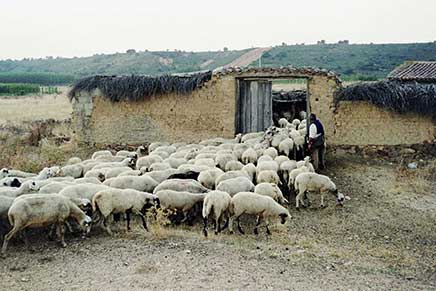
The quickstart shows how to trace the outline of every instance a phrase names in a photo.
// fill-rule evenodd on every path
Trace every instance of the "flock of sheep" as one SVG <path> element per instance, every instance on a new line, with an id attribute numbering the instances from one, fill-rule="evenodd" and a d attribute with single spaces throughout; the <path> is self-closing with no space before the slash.
<path id="1" fill-rule="evenodd" d="M 324 207 L 324 194 L 332 193 L 341 205 L 345 200 L 329 177 L 315 173 L 308 157 L 296 162 L 294 158 L 302 155 L 306 132 L 306 122 L 297 119 L 290 122 L 281 118 L 278 127 L 273 126 L 262 132 L 239 134 L 233 139 L 216 138 L 203 141 L 197 144 L 175 143 L 151 143 L 148 148 L 148 155 L 145 147 L 140 146 L 136 152 L 120 151 L 115 154 L 107 150 L 95 152 L 90 159 L 71 158 L 63 167 L 44 168 L 38 175 L 4 168 L 0 170 L 0 235 L 5 235 L 1 254 L 5 254 L 10 239 L 18 232 L 30 227 L 50 226 L 50 236 L 55 232 L 62 246 L 66 246 L 64 236 L 66 227 L 71 231 L 80 231 L 86 236 L 92 227 L 102 227 L 111 235 L 111 220 L 118 221 L 123 217 L 130 231 L 131 214 L 141 217 L 143 227 L 147 230 L 147 213 L 149 209 L 161 208 L 172 213 L 170 217 L 172 222 L 192 222 L 197 216 L 202 216 L 204 224 L 203 233 L 208 236 L 208 219 L 212 218 L 215 234 L 219 233 L 228 226 L 231 234 L 236 219 L 238 230 L 243 233 L 239 219 L 244 213 L 257 217 L 254 233 L 258 233 L 259 226 L 263 223 L 269 235 L 270 219 L 279 218 L 282 224 L 292 217 L 288 210 L 290 193 L 295 193 L 296 207 L 309 204 L 307 193 L 312 192 L 321 194 L 321 207 Z M 24 240 L 27 245 L 26 235 L 22 231 Z"/>

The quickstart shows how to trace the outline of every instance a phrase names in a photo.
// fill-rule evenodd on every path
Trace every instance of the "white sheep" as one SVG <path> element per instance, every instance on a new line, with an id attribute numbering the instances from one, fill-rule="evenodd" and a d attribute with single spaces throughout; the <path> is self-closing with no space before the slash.
<path id="1" fill-rule="evenodd" d="M 96 165 L 92 168 L 94 170 L 103 168 L 107 168 L 126 167 L 134 167 L 135 163 L 136 160 L 133 158 L 126 158 L 119 162 L 108 162 L 100 163 Z"/>
<path id="2" fill-rule="evenodd" d="M 258 173 L 256 179 L 257 184 L 262 183 L 273 183 L 277 185 L 281 185 L 282 184 L 278 175 L 276 171 L 270 170 L 263 170 Z"/>
<path id="3" fill-rule="evenodd" d="M 303 167 L 304 166 L 308 168 L 310 172 L 315 172 L 313 165 L 310 162 L 310 157 L 306 156 L 303 161 L 298 161 L 296 164 L 297 168 Z"/>
<path id="4" fill-rule="evenodd" d="M 75 185 L 74 184 L 73 182 L 53 182 L 44 186 L 39 189 L 39 193 L 58 193 L 65 188 L 71 185 Z"/>
<path id="5" fill-rule="evenodd" d="M 291 138 L 287 138 L 283 140 L 282 140 L 279 145 L 278 147 L 279 151 L 279 153 L 286 155 L 288 158 L 292 152 L 293 154 L 294 142 Z"/>
<path id="6" fill-rule="evenodd" d="M 301 122 L 299 119 L 294 119 L 292 122 L 292 124 L 297 127 L 298 127 Z"/>
<path id="7" fill-rule="evenodd" d="M 280 217 L 282 225 L 286 222 L 286 220 L 292 218 L 288 210 L 275 201 L 271 197 L 249 192 L 241 192 L 232 197 L 229 209 L 231 214 L 229 221 L 229 227 L 230 233 L 233 233 L 233 222 L 236 218 L 238 229 L 241 234 L 245 234 L 240 225 L 240 219 L 241 215 L 246 214 L 257 215 L 257 222 L 253 232 L 257 235 L 258 233 L 258 228 L 262 221 L 264 220 L 267 234 L 270 235 L 271 233 L 268 227 L 270 223 L 269 220 L 273 217 Z"/>
<path id="8" fill-rule="evenodd" d="M 162 146 L 167 146 L 171 145 L 167 142 L 155 142 L 151 143 L 148 147 L 148 149 L 149 153 L 153 152 L 153 151 Z"/>
<path id="9" fill-rule="evenodd" d="M 90 224 L 92 220 L 74 203 L 69 198 L 56 194 L 44 194 L 42 195 L 28 195 L 15 200 L 8 211 L 8 218 L 12 228 L 10 232 L 5 237 L 2 248 L 2 254 L 5 255 L 9 240 L 18 232 L 28 227 L 38 227 L 44 225 L 54 224 L 57 226 L 61 245 L 66 248 L 66 244 L 64 240 L 65 226 L 66 220 L 70 217 L 74 218 L 85 232 L 89 232 Z"/>
<path id="10" fill-rule="evenodd" d="M 259 164 L 265 161 L 272 161 L 274 160 L 271 156 L 267 155 L 263 155 L 259 157 L 257 161 L 257 164 Z"/>
<path id="11" fill-rule="evenodd" d="M 145 173 L 143 176 L 148 176 L 150 177 L 157 182 L 160 183 L 167 179 L 172 175 L 178 173 L 178 170 L 174 169 L 170 168 L 172 169 L 162 170 L 164 171 L 154 171 Z"/>
<path id="12" fill-rule="evenodd" d="M 138 170 L 144 167 L 148 168 L 147 169 L 154 163 L 163 161 L 163 158 L 157 155 L 149 155 L 147 156 L 138 158 L 137 162 L 136 163 L 136 169 Z"/>
<path id="13" fill-rule="evenodd" d="M 306 111 L 300 111 L 299 113 L 300 119 L 303 121 L 301 122 L 306 121 L 307 115 Z"/>
<path id="14" fill-rule="evenodd" d="M 271 146 L 275 148 L 278 148 L 281 142 L 286 139 L 287 139 L 288 137 L 289 139 L 287 129 L 286 132 L 283 132 L 274 136 L 273 137 L 271 142 Z"/>
<path id="15" fill-rule="evenodd" d="M 272 161 L 268 161 L 258 162 L 256 169 L 256 173 L 258 174 L 259 172 L 267 170 L 271 170 L 277 172 L 278 172 L 279 168 L 279 166 L 277 162 L 273 160 Z"/>
<path id="16" fill-rule="evenodd" d="M 64 177 L 67 176 L 75 178 L 75 179 L 80 178 L 84 176 L 84 168 L 82 164 L 78 163 L 75 164 L 67 165 L 61 168 L 60 171 L 59 175 Z"/>
<path id="17" fill-rule="evenodd" d="M 70 158 L 67 162 L 66 165 L 73 165 L 78 164 L 82 162 L 82 161 L 83 160 L 78 157 L 74 157 Z"/>
<path id="18" fill-rule="evenodd" d="M 186 164 L 188 161 L 182 157 L 183 158 L 181 158 L 170 157 L 164 160 L 163 161 L 163 162 L 168 163 L 172 168 L 176 169 L 181 165 Z"/>
<path id="19" fill-rule="evenodd" d="M 97 178 L 92 177 L 90 178 L 83 178 L 75 179 L 73 182 L 76 184 L 90 183 L 95 184 L 101 184 L 101 181 Z"/>
<path id="20" fill-rule="evenodd" d="M 278 121 L 278 123 L 279 127 L 283 128 L 287 126 L 289 123 L 287 119 L 285 118 L 280 118 Z"/>
<path id="21" fill-rule="evenodd" d="M 10 177 L 25 178 L 35 177 L 36 175 L 37 174 L 25 172 L 19 170 L 15 170 L 4 168 L 0 170 L 0 178 Z"/>
<path id="22" fill-rule="evenodd" d="M 107 179 L 119 176 L 122 173 L 129 171 L 134 171 L 129 167 L 116 167 L 114 168 L 108 168 L 108 170 L 104 172 L 105 179 Z"/>
<path id="23" fill-rule="evenodd" d="M 111 151 L 107 150 L 102 150 L 100 151 L 94 152 L 91 158 L 92 159 L 94 160 L 98 158 L 99 157 L 103 156 L 107 156 L 111 157 L 113 156 Z"/>
<path id="24" fill-rule="evenodd" d="M 106 189 L 95 194 L 92 200 L 92 205 L 93 211 L 100 215 L 103 220 L 103 224 L 109 235 L 113 235 L 108 222 L 109 215 L 114 214 L 125 213 L 127 217 L 127 230 L 130 231 L 130 214 L 135 214 L 141 217 L 144 229 L 148 230 L 146 222 L 146 210 L 153 206 L 159 207 L 159 200 L 156 195 L 151 195 L 153 194 L 138 191 L 131 189 Z"/>
<path id="25" fill-rule="evenodd" d="M 151 155 L 155 156 L 159 156 L 163 159 L 169 158 L 170 154 L 166 151 L 160 150 L 156 150 L 152 152 Z"/>
<path id="26" fill-rule="evenodd" d="M 19 196 L 25 194 L 33 192 L 40 190 L 35 181 L 24 181 L 19 188 L 15 188 L 7 187 L 0 188 L 0 195 L 3 196 L 12 197 L 14 198 Z"/>
<path id="27" fill-rule="evenodd" d="M 257 153 L 253 148 L 249 148 L 243 152 L 241 156 L 241 159 L 244 164 L 253 163 L 253 164 L 257 163 L 257 157 L 258 159 Z"/>
<path id="28" fill-rule="evenodd" d="M 216 186 L 216 190 L 223 191 L 227 193 L 231 196 L 233 196 L 238 193 L 241 192 L 253 192 L 255 188 L 254 184 L 246 177 L 235 177 L 237 178 L 233 178 L 225 180 L 221 182 Z"/>
<path id="29" fill-rule="evenodd" d="M 291 170 L 290 174 L 289 172 L 288 182 L 288 186 L 289 190 L 292 190 L 294 186 L 295 178 L 296 180 L 297 176 L 301 174 L 301 173 L 310 172 L 308 168 L 306 166 L 302 166 L 302 167 Z"/>
<path id="30" fill-rule="evenodd" d="M 169 155 L 177 151 L 177 148 L 171 145 L 162 145 L 164 146 L 160 146 L 155 149 L 149 152 L 152 153 L 161 152 L 165 152 Z"/>
<path id="31" fill-rule="evenodd" d="M 297 168 L 297 162 L 294 160 L 290 160 L 282 162 L 279 167 L 279 172 L 281 175 L 283 179 L 287 184 L 288 179 L 289 181 L 289 176 L 291 171 Z"/>
<path id="32" fill-rule="evenodd" d="M 272 198 L 276 201 L 281 204 L 289 204 L 289 201 L 285 198 L 284 197 L 282 192 L 278 186 L 276 184 L 272 183 L 260 183 L 255 186 L 254 192 L 261 195 L 268 196 Z"/>
<path id="33" fill-rule="evenodd" d="M 138 191 L 147 192 L 151 193 L 156 187 L 159 183 L 157 182 L 152 178 L 148 176 L 123 176 L 121 177 L 117 177 L 113 180 L 111 182 L 111 187 L 121 189 L 134 189 Z"/>
<path id="34" fill-rule="evenodd" d="M 154 190 L 153 192 L 155 195 L 158 191 L 163 190 L 171 190 L 183 192 L 198 193 L 203 193 L 211 191 L 207 188 L 203 186 L 198 182 L 196 180 L 190 179 L 168 179 L 159 184 Z"/>
<path id="35" fill-rule="evenodd" d="M 116 156 L 129 157 L 136 155 L 137 157 L 141 157 L 142 156 L 146 153 L 146 149 L 145 147 L 141 145 L 134 151 L 121 150 L 116 153 Z"/>
<path id="36" fill-rule="evenodd" d="M 139 170 L 134 170 L 130 169 L 130 170 L 120 173 L 117 177 L 126 176 L 141 176 L 143 173 Z M 109 179 L 111 179 L 110 177 Z"/>
<path id="37" fill-rule="evenodd" d="M 245 165 L 241 170 L 247 174 L 249 178 L 252 182 L 255 182 L 256 174 L 256 167 L 253 163 L 249 163 Z"/>
<path id="38" fill-rule="evenodd" d="M 289 158 L 287 156 L 281 155 L 279 156 L 278 156 L 274 159 L 275 163 L 276 161 L 279 167 L 279 171 L 280 169 L 280 167 L 283 162 L 289 161 Z"/>
<path id="39" fill-rule="evenodd" d="M 86 178 L 96 178 L 100 181 L 103 182 L 105 179 L 105 174 L 111 169 L 109 168 L 101 168 L 99 169 L 94 169 L 87 172 L 86 173 L 84 176 Z"/>
<path id="40" fill-rule="evenodd" d="M 156 192 L 156 196 L 159 198 L 160 204 L 163 209 L 178 210 L 182 211 L 184 217 L 184 221 L 188 221 L 188 224 L 191 224 L 192 220 L 188 215 L 188 212 L 198 203 L 202 203 L 206 194 L 200 193 L 193 193 L 186 191 L 177 191 L 168 189 L 164 189 Z"/>
<path id="41" fill-rule="evenodd" d="M 242 157 L 243 153 L 250 147 L 246 144 L 235 144 L 233 149 L 233 153 L 234 153 L 237 159 L 242 161 Z"/>
<path id="42" fill-rule="evenodd" d="M 214 168 L 216 164 L 215 165 L 215 160 L 212 158 L 199 158 L 200 154 L 199 157 L 198 155 L 194 161 L 194 165 L 199 166 L 206 166 L 210 168 Z"/>
<path id="43" fill-rule="evenodd" d="M 215 159 L 215 162 L 217 166 L 223 170 L 225 170 L 225 166 L 227 163 L 228 162 L 232 160 L 236 160 L 236 159 L 235 155 L 231 154 L 223 154 L 221 155 L 217 155 Z"/>
<path id="44" fill-rule="evenodd" d="M 279 155 L 276 149 L 272 147 L 270 147 L 266 149 L 263 153 L 265 155 L 266 155 L 270 156 L 273 160 Z"/>
<path id="45" fill-rule="evenodd" d="M 228 218 L 229 216 L 228 211 L 230 204 L 231 200 L 231 196 L 227 193 L 222 191 L 215 190 L 208 193 L 204 197 L 202 213 L 204 226 L 203 227 L 203 233 L 207 238 L 208 233 L 207 228 L 208 230 L 208 217 L 213 214 L 215 234 L 221 233 L 221 221 L 226 216 L 228 224 Z"/>
<path id="46" fill-rule="evenodd" d="M 170 164 L 169 163 L 161 162 L 157 162 L 152 164 L 149 169 L 150 172 L 155 171 L 160 171 L 167 170 L 172 168 Z"/>
<path id="47" fill-rule="evenodd" d="M 98 192 L 102 190 L 110 189 L 111 188 L 107 186 L 102 184 L 84 183 L 82 184 L 77 184 L 65 187 L 64 189 L 59 192 L 59 194 L 64 196 L 67 197 L 75 199 L 87 199 L 90 201 L 92 201 L 93 196 Z"/>
<path id="48" fill-rule="evenodd" d="M 256 132 L 252 133 L 248 133 L 243 135 L 241 139 L 242 144 L 243 143 L 249 140 L 263 137 L 265 133 L 263 132 Z"/>
<path id="49" fill-rule="evenodd" d="M 226 163 L 225 170 L 226 172 L 231 171 L 235 171 L 240 170 L 245 166 L 241 162 L 233 160 Z"/>
<path id="50" fill-rule="evenodd" d="M 230 171 L 222 174 L 217 177 L 215 183 L 215 190 L 217 185 L 218 186 L 219 183 L 228 179 L 239 177 L 245 177 L 249 179 L 250 179 L 250 176 L 244 171 Z"/>
<path id="51" fill-rule="evenodd" d="M 305 172 L 307 173 L 302 173 L 296 177 L 294 184 L 295 189 L 298 194 L 296 197 L 296 208 L 299 209 L 299 203 L 300 201 L 304 207 L 305 205 L 303 199 L 304 195 L 308 192 L 313 192 L 321 194 L 321 207 L 324 208 L 324 194 L 327 192 L 332 194 L 336 197 L 337 201 L 340 205 L 343 205 L 344 199 L 344 195 L 338 192 L 336 185 L 331 181 L 329 177 L 322 175 L 310 172 Z"/>
<path id="52" fill-rule="evenodd" d="M 217 168 L 213 168 L 213 169 L 206 170 L 201 172 L 200 173 L 197 179 L 200 184 L 209 189 L 215 189 L 215 182 L 218 176 L 224 173 L 221 169 Z"/>

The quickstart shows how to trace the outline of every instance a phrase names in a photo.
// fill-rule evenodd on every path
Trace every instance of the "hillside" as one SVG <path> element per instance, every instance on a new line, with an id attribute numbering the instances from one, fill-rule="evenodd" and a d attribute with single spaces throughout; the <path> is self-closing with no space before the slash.
<path id="1" fill-rule="evenodd" d="M 231 51 L 203 52 L 184 52 L 180 51 L 166 52 L 151 52 L 147 51 L 137 52 L 130 50 L 126 53 L 102 54 L 79 58 L 60 58 L 26 59 L 17 61 L 11 60 L 6 60 L 0 61 L 0 73 L 28 73 L 41 72 L 48 73 L 69 74 L 79 77 L 101 74 L 115 75 L 116 74 L 148 74 L 152 75 L 170 73 L 186 72 L 213 69 L 228 64 L 250 50 Z"/>
<path id="2" fill-rule="evenodd" d="M 24 83 L 41 83 L 41 81 L 32 82 L 33 79 L 38 80 L 36 74 L 47 74 L 38 78 L 44 80 L 43 84 L 60 83 L 70 83 L 72 79 L 98 74 L 114 75 L 119 74 L 144 74 L 153 75 L 169 73 L 187 72 L 212 69 L 231 64 L 247 65 L 251 62 L 254 67 L 258 65 L 257 59 L 264 48 L 228 51 L 202 52 L 165 51 L 157 52 L 129 50 L 125 53 L 105 54 L 99 54 L 87 57 L 76 58 L 53 58 L 13 60 L 6 60 L 0 61 L 0 83 Z M 373 79 L 385 77 L 393 68 L 407 60 L 436 60 L 436 43 L 416 43 L 414 44 L 332 44 L 310 45 L 277 46 L 263 53 L 262 60 L 262 66 L 312 66 L 334 70 L 342 75 L 343 79 Z M 61 79 L 65 81 L 59 81 L 59 75 L 63 75 Z"/>
<path id="3" fill-rule="evenodd" d="M 312 66 L 329 69 L 341 74 L 344 78 L 383 78 L 395 67 L 407 60 L 419 60 L 436 61 L 436 42 L 431 43 L 399 44 L 334 44 L 312 45 L 301 45 L 283 46 L 275 47 L 271 50 L 263 54 L 262 61 L 263 66 L 284 66 L 288 65 L 299 66 Z M 253 67 L 258 63 L 252 63 Z"/>

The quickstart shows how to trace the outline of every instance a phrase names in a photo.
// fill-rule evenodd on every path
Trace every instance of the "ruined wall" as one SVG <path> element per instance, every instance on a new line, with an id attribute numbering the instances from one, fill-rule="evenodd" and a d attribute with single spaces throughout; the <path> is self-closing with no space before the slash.
<path id="1" fill-rule="evenodd" d="M 99 144 L 137 144 L 158 141 L 168 141 L 172 142 L 183 141 L 198 141 L 202 139 L 220 136 L 230 138 L 234 136 L 235 126 L 235 79 L 231 76 L 224 76 L 220 78 L 213 78 L 202 87 L 187 95 L 170 94 L 150 97 L 142 101 L 136 102 L 122 102 L 114 103 L 101 97 L 101 93 L 97 91 L 90 94 L 82 93 L 74 104 L 74 112 L 73 121 L 77 129 L 77 133 L 80 141 Z"/>
<path id="2" fill-rule="evenodd" d="M 334 118 L 334 124 L 335 130 L 333 136 L 329 137 L 330 144 L 341 145 L 389 145 L 416 144 L 434 140 L 436 133 L 436 126 L 433 120 L 429 117 L 424 117 L 414 113 L 401 114 L 381 108 L 364 101 L 341 101 L 337 106 Z"/>

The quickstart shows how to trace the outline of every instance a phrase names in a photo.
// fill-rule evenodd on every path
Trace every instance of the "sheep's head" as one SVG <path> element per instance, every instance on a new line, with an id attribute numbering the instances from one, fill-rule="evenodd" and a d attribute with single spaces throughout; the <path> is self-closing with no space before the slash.
<path id="1" fill-rule="evenodd" d="M 11 183 L 10 186 L 10 187 L 14 187 L 19 188 L 21 186 L 21 182 L 16 178 L 14 178 Z M 5 185 L 6 187 L 6 183 L 4 183 Z"/>
<path id="2" fill-rule="evenodd" d="M 0 178 L 10 177 L 9 176 L 9 169 L 6 168 L 2 168 L 0 171 Z"/>
<path id="3" fill-rule="evenodd" d="M 333 192 L 333 193 L 336 197 L 336 198 L 338 205 L 343 206 L 344 200 L 345 200 L 345 196 L 336 189 Z"/>
<path id="4" fill-rule="evenodd" d="M 27 184 L 28 190 L 33 191 L 38 191 L 40 189 L 40 185 L 35 181 L 31 181 L 27 182 Z"/>
<path id="5" fill-rule="evenodd" d="M 91 217 L 87 215 L 85 215 L 85 216 L 82 220 L 80 224 L 81 227 L 83 232 L 83 236 L 85 236 L 89 233 L 91 229 L 92 221 Z"/>
<path id="6" fill-rule="evenodd" d="M 157 208 L 160 208 L 160 201 L 158 197 L 154 195 L 149 195 L 151 194 L 146 193 L 147 194 L 145 197 L 144 201 L 144 205 L 141 211 L 145 213 L 146 210 L 154 206 Z"/>
<path id="7" fill-rule="evenodd" d="M 279 214 L 281 224 L 285 224 L 287 220 L 291 219 L 293 217 L 288 213 L 290 212 L 283 212 Z"/>
<path id="8" fill-rule="evenodd" d="M 240 133 L 235 136 L 235 141 L 236 143 L 240 143 L 242 138 L 242 133 Z"/>

